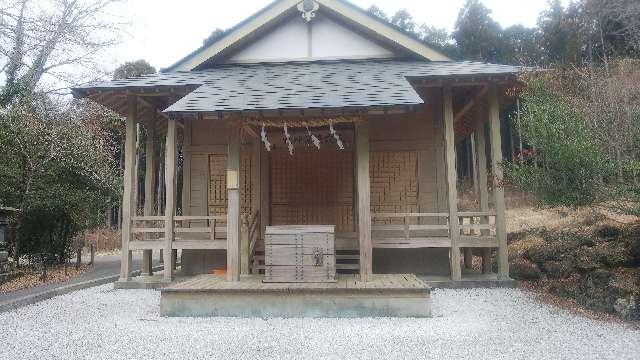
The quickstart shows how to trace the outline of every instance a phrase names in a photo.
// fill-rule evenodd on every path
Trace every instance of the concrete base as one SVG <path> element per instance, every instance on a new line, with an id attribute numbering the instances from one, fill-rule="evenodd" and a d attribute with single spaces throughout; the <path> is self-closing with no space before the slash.
<path id="1" fill-rule="evenodd" d="M 129 290 L 134 289 L 158 289 L 168 284 L 162 281 L 163 277 L 161 273 L 160 275 L 145 276 L 141 276 L 133 278 L 129 281 L 119 281 L 114 282 L 114 289 L 125 289 Z"/>
<path id="2" fill-rule="evenodd" d="M 198 278 L 161 289 L 161 299 L 160 310 L 161 316 L 174 317 L 248 317 L 270 318 L 274 317 L 293 318 L 309 317 L 313 318 L 340 317 L 350 318 L 373 317 L 431 317 L 430 288 L 413 275 L 378 275 L 378 279 L 371 282 L 361 283 L 352 276 L 341 276 L 336 283 L 308 284 L 303 283 L 269 284 L 262 283 L 260 276 L 247 276 L 237 283 L 227 282 L 211 276 Z M 392 276 L 403 281 L 391 281 Z"/>
<path id="3" fill-rule="evenodd" d="M 174 280 L 171 282 L 164 281 L 163 270 L 163 266 L 158 266 L 153 269 L 154 274 L 150 276 L 148 275 L 141 275 L 139 271 L 135 272 L 130 281 L 122 281 L 119 279 L 114 282 L 114 289 L 118 290 L 121 289 L 131 290 L 140 289 L 159 289 L 167 285 L 186 279 L 182 274 L 180 264 L 176 264 L 179 269 L 175 270 Z"/>
<path id="4" fill-rule="evenodd" d="M 518 281 L 511 279 L 498 279 L 495 274 L 470 274 L 468 275 L 463 275 L 461 281 L 453 281 L 450 277 L 436 276 L 420 276 L 420 279 L 433 288 L 448 288 L 452 289 L 465 288 L 518 288 Z"/>

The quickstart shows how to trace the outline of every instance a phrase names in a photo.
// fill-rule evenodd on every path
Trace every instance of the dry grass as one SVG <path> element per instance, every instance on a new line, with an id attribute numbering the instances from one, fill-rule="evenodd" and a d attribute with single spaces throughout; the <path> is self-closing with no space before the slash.
<path id="1" fill-rule="evenodd" d="M 540 301 L 547 304 L 552 305 L 567 311 L 573 314 L 579 315 L 590 319 L 612 323 L 622 324 L 632 329 L 640 329 L 640 321 L 634 321 L 624 320 L 614 315 L 595 311 L 586 308 L 575 301 L 575 300 L 558 296 L 550 293 L 548 290 L 549 285 L 547 281 L 543 280 L 539 280 L 537 281 L 520 282 L 520 288 L 536 297 Z"/>
<path id="2" fill-rule="evenodd" d="M 86 271 L 88 267 L 87 265 L 81 265 L 77 271 L 74 265 L 67 265 L 66 273 L 64 265 L 57 265 L 47 270 L 47 277 L 45 281 L 41 281 L 41 273 L 33 271 L 32 269 L 28 269 L 20 276 L 0 285 L 0 293 L 5 293 L 34 287 L 46 284 L 63 282 L 80 275 Z"/>

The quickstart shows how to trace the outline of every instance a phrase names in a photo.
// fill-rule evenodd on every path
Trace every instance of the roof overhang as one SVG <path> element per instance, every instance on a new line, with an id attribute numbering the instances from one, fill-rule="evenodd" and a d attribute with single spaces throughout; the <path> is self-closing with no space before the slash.
<path id="1" fill-rule="evenodd" d="M 449 85 L 454 86 L 471 86 L 489 82 L 506 84 L 514 83 L 519 67 L 469 62 L 433 62 L 419 61 L 380 60 L 368 61 L 315 62 L 221 66 L 201 71 L 166 73 L 102 83 L 73 89 L 73 93 L 77 98 L 88 97 L 122 114 L 126 114 L 127 96 L 136 95 L 149 115 L 167 117 L 200 117 L 205 115 L 220 118 L 227 114 L 250 113 L 262 116 L 280 116 L 285 112 L 325 113 L 331 111 L 358 113 L 365 111 L 385 112 L 406 109 L 423 104 L 425 100 L 419 94 L 418 88 Z"/>

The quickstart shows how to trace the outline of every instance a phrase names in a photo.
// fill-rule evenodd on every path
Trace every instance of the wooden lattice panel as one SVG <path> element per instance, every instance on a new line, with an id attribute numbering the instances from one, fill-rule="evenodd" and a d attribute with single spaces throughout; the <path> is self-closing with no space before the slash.
<path id="1" fill-rule="evenodd" d="M 297 151 L 293 157 L 283 151 L 274 151 L 270 154 L 271 194 L 271 225 L 335 225 L 338 232 L 354 232 L 353 206 L 354 198 L 354 174 L 353 155 L 351 151 L 340 151 L 336 150 L 318 151 Z"/>
<path id="2" fill-rule="evenodd" d="M 211 154 L 209 157 L 209 181 L 208 202 L 209 216 L 219 215 L 223 215 L 227 213 L 227 199 L 226 178 L 227 154 Z M 252 207 L 253 191 L 253 187 L 251 183 L 251 175 L 253 158 L 250 153 L 242 153 L 240 159 L 240 197 L 241 213 L 246 214 L 251 213 Z"/>
<path id="3" fill-rule="evenodd" d="M 394 213 L 417 212 L 419 209 L 419 188 L 418 169 L 419 153 L 415 151 L 380 151 L 371 153 L 370 160 L 371 202 L 372 211 L 375 213 Z"/>

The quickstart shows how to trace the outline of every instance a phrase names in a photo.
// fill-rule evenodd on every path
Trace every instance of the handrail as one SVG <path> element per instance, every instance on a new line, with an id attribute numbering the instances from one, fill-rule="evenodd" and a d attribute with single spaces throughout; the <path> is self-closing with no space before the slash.
<path id="1" fill-rule="evenodd" d="M 166 217 L 161 215 L 159 216 L 134 216 L 131 218 L 133 222 L 142 221 L 162 221 L 166 220 Z"/>
<path id="2" fill-rule="evenodd" d="M 174 221 L 196 221 L 201 220 L 199 221 L 206 220 L 216 220 L 218 221 L 227 220 L 227 216 L 225 215 L 219 215 L 217 216 L 176 216 L 174 217 Z"/>
<path id="3" fill-rule="evenodd" d="M 468 211 L 466 212 L 458 212 L 458 216 L 461 217 L 471 217 L 490 216 L 496 216 L 496 212 L 494 211 Z"/>
<path id="4" fill-rule="evenodd" d="M 373 218 L 396 218 L 419 217 L 431 217 L 442 218 L 450 216 L 448 213 L 372 213 L 371 216 Z"/>

